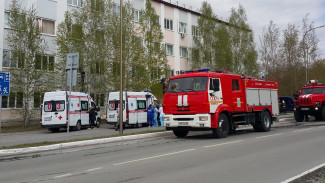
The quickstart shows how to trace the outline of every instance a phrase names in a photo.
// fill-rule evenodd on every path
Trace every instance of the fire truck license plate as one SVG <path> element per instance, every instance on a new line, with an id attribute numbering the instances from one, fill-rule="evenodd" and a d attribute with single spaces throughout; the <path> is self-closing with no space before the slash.
<path id="1" fill-rule="evenodd" d="M 181 126 L 188 126 L 188 122 L 178 122 L 178 125 Z"/>
<path id="2" fill-rule="evenodd" d="M 309 110 L 309 108 L 302 108 L 302 110 Z"/>
<path id="3" fill-rule="evenodd" d="M 109 118 L 114 118 L 114 115 L 109 115 Z"/>

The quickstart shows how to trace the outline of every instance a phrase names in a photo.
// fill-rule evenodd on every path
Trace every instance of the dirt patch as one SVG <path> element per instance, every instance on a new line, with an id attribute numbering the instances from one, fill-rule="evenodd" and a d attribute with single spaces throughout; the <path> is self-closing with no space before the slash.
<path id="1" fill-rule="evenodd" d="M 17 132 L 32 131 L 41 130 L 40 122 L 38 121 L 33 121 L 29 123 L 27 127 L 25 127 L 23 122 L 7 122 L 1 123 L 1 133 L 10 133 Z"/>
<path id="2" fill-rule="evenodd" d="M 325 183 L 325 166 L 324 166 L 320 168 L 301 177 L 297 179 L 290 182 L 291 183 Z"/>

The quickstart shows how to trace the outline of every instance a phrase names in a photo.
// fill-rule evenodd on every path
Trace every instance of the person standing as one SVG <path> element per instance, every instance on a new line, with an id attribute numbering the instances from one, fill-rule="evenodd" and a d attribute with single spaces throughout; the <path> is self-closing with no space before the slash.
<path id="1" fill-rule="evenodd" d="M 95 124 L 96 118 L 97 113 L 93 107 L 91 105 L 89 113 L 89 118 L 90 128 L 94 128 Z"/>
<path id="2" fill-rule="evenodd" d="M 159 110 L 160 116 L 160 120 L 161 126 L 164 126 L 164 114 L 162 105 L 160 104 Z"/>
<path id="3" fill-rule="evenodd" d="M 147 109 L 147 114 L 149 127 L 152 127 L 153 125 L 154 111 L 154 107 L 153 109 L 152 105 L 151 103 Z"/>
<path id="4" fill-rule="evenodd" d="M 158 115 L 158 111 L 156 107 L 154 106 L 153 105 L 154 113 L 154 118 L 153 119 L 154 125 L 152 125 L 157 127 L 158 125 L 157 117 Z"/>

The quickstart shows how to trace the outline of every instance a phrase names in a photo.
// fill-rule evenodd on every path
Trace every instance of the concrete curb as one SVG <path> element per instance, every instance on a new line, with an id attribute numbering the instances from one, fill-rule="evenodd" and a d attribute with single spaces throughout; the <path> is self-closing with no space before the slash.
<path id="1" fill-rule="evenodd" d="M 40 152 L 44 151 L 57 150 L 67 148 L 83 146 L 88 145 L 94 145 L 99 144 L 116 142 L 123 141 L 139 139 L 155 137 L 165 135 L 171 134 L 173 132 L 171 131 L 168 131 L 164 132 L 159 132 L 143 134 L 133 135 L 129 135 L 117 137 L 105 138 L 101 139 L 89 140 L 80 141 L 63 143 L 44 146 L 33 147 L 23 148 L 10 149 L 4 150 L 0 150 L 0 157 L 2 156 L 15 155 L 28 153 L 35 152 Z"/>

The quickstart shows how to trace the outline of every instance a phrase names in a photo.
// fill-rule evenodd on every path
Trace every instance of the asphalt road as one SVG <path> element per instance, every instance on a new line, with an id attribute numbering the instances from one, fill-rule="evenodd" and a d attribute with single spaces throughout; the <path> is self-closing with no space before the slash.
<path id="1" fill-rule="evenodd" d="M 155 183 L 175 182 L 180 183 L 203 182 L 234 183 L 238 182 L 245 183 L 270 183 L 281 182 L 288 179 L 325 162 L 325 122 L 314 122 L 312 123 L 303 123 L 297 126 L 292 126 L 272 128 L 270 132 L 264 133 L 254 132 L 250 129 L 242 130 L 223 139 L 216 139 L 212 137 L 210 132 L 202 132 L 190 133 L 187 138 L 178 138 L 171 136 L 97 145 L 47 152 L 10 157 L 4 157 L 0 159 L 0 182 L 13 182 L 17 183 L 30 182 L 103 182 L 116 183 L 127 182 L 138 183 L 142 182 Z"/>

